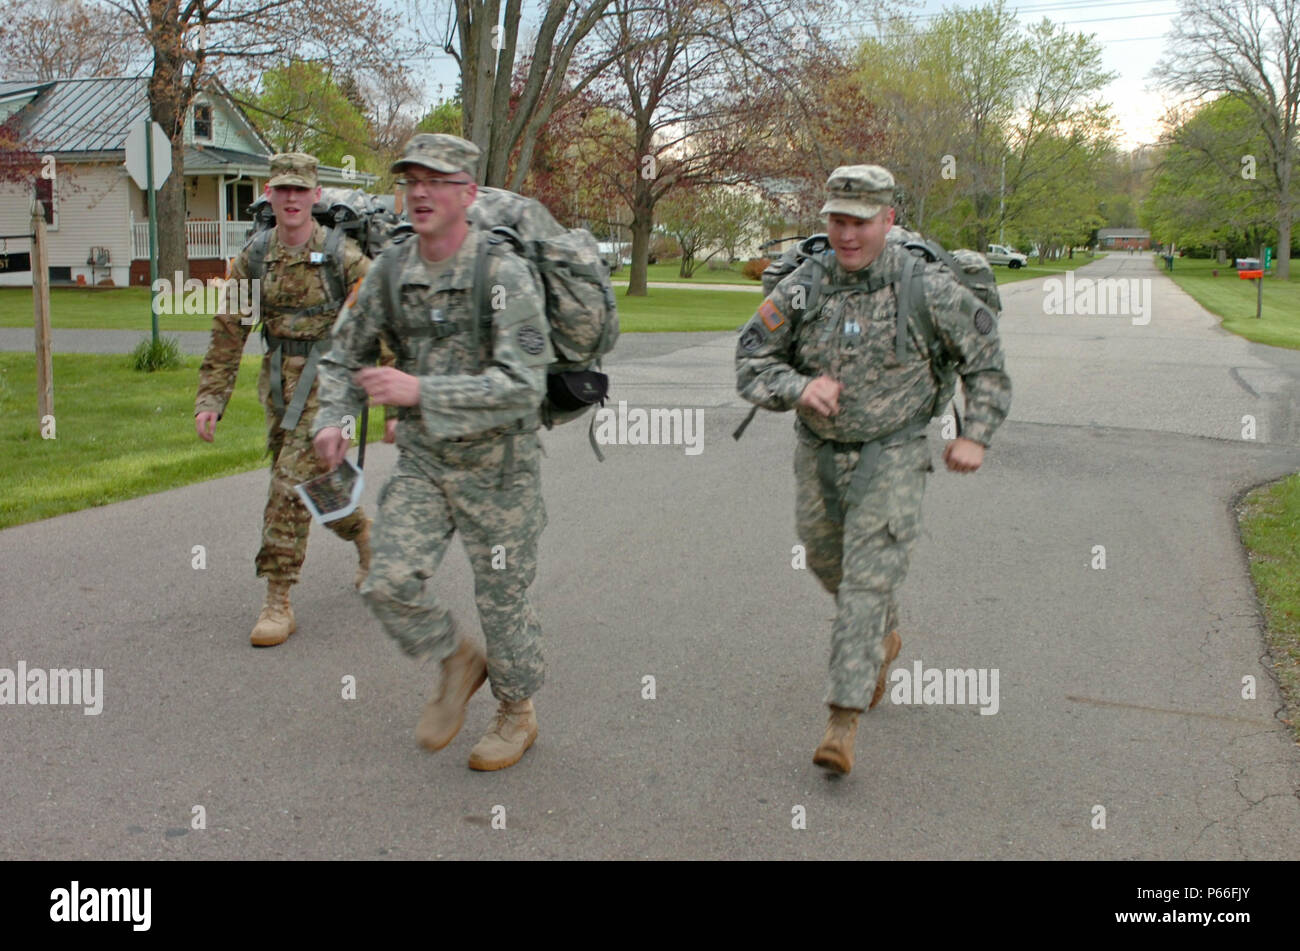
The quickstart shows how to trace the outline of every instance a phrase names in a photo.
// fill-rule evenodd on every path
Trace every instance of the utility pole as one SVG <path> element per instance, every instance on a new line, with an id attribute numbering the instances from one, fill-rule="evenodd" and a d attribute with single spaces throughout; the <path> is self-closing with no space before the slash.
<path id="1" fill-rule="evenodd" d="M 999 245 L 1005 245 L 1004 236 L 1005 206 L 1005 173 L 1006 155 L 1004 154 L 1001 161 L 1001 174 L 999 208 Z"/>

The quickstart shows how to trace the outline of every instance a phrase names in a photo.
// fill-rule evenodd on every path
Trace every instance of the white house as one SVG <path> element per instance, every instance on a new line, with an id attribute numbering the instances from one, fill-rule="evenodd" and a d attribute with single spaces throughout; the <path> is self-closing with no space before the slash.
<path id="1" fill-rule="evenodd" d="M 38 163 L 30 177 L 0 184 L 0 236 L 28 233 L 33 197 L 39 197 L 46 205 L 49 268 L 51 284 L 148 284 L 148 198 L 129 176 L 124 165 L 126 137 L 134 126 L 143 126 L 147 113 L 147 77 L 0 83 L 0 117 L 23 150 L 36 154 Z M 225 274 L 226 262 L 240 250 L 253 224 L 245 210 L 263 189 L 274 150 L 215 79 L 207 82 L 188 111 L 184 129 L 184 167 L 171 173 L 184 176 L 188 253 L 192 277 L 204 279 Z M 321 166 L 321 184 L 363 187 L 376 179 L 373 175 Z M 31 286 L 31 272 L 0 272 L 0 285 Z M 28 238 L 10 239 L 0 244 L 0 264 L 5 254 L 30 251 Z M 44 168 L 52 168 L 52 177 L 41 176 Z"/>

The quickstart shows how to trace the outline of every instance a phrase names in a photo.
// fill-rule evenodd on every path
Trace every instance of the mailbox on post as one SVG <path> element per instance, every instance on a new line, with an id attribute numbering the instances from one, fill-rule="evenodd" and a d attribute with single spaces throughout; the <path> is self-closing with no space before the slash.
<path id="1" fill-rule="evenodd" d="M 1262 280 L 1264 273 L 1258 258 L 1240 258 L 1235 261 L 1240 279 L 1256 281 L 1257 291 L 1257 319 L 1262 318 Z"/>

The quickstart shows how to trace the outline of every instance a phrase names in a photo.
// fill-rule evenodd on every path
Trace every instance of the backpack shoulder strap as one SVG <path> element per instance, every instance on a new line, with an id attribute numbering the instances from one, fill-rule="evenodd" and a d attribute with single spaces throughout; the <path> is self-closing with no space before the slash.
<path id="1" fill-rule="evenodd" d="M 472 312 L 478 317 L 473 322 L 473 337 L 474 353 L 478 352 L 484 326 L 491 327 L 494 313 L 490 300 L 488 277 L 488 255 L 493 254 L 505 254 L 511 248 L 521 256 L 527 257 L 523 240 L 515 230 L 504 226 L 493 227 L 481 238 L 476 254 L 472 293 L 473 297 Z"/>
<path id="2" fill-rule="evenodd" d="M 269 228 L 255 234 L 249 241 L 247 246 L 248 254 L 248 279 L 262 280 L 265 276 L 265 261 L 273 228 Z"/>
<path id="3" fill-rule="evenodd" d="M 805 257 L 790 276 L 799 274 L 800 270 L 806 270 L 808 278 L 797 283 L 806 289 L 805 305 L 802 309 L 790 308 L 789 318 L 791 335 L 796 333 L 801 320 L 809 320 L 815 317 L 819 311 L 823 302 L 820 292 L 824 276 L 828 269 L 827 251 Z M 755 404 L 733 433 L 733 439 L 738 441 L 752 422 L 760 407 Z"/>
<path id="4" fill-rule="evenodd" d="M 925 293 L 924 278 L 926 262 L 917 255 L 908 250 L 903 266 L 898 292 L 898 318 L 896 328 L 896 356 L 900 363 L 906 358 L 907 318 L 914 313 L 917 326 L 931 356 L 931 365 L 936 376 L 943 374 L 935 363 L 942 363 L 954 368 L 960 361 L 960 357 L 949 349 L 937 332 Z M 962 434 L 962 422 L 955 401 L 952 407 L 957 436 Z M 942 409 L 937 400 L 930 415 L 937 415 Z M 943 395 L 941 385 L 939 397 Z"/>
<path id="5" fill-rule="evenodd" d="M 400 268 L 405 257 L 405 243 L 392 245 L 379 255 L 374 265 L 379 274 L 381 293 L 390 327 L 396 325 L 401 308 Z"/>
<path id="6" fill-rule="evenodd" d="M 492 240 L 488 234 L 480 239 L 476 253 L 472 291 L 473 299 L 472 313 L 475 317 L 472 321 L 473 333 L 473 351 L 476 357 L 480 351 L 481 343 L 482 325 L 492 320 L 487 282 L 488 258 L 491 248 Z"/>
<path id="7" fill-rule="evenodd" d="M 926 296 L 924 284 L 925 262 L 917 255 L 909 251 L 904 259 L 898 291 L 899 304 L 896 331 L 896 357 L 901 363 L 905 357 L 907 322 L 910 316 L 915 315 L 917 326 L 931 353 L 941 352 L 948 361 L 954 363 L 960 362 L 958 357 L 950 351 L 936 329 Z M 925 242 L 927 249 L 933 251 L 937 250 L 936 258 L 947 261 L 955 279 L 965 286 L 959 275 L 961 271 L 943 249 L 933 242 Z"/>
<path id="8" fill-rule="evenodd" d="M 344 243 L 346 236 L 341 229 L 330 227 L 327 231 L 324 252 L 327 257 L 324 280 L 332 304 L 341 305 L 345 296 L 344 290 L 347 286 L 345 270 L 345 252 Z"/>

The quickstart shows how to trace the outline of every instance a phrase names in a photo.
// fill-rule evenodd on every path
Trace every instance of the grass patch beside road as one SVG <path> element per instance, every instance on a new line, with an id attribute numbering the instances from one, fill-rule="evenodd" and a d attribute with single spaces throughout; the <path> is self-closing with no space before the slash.
<path id="1" fill-rule="evenodd" d="M 649 288 L 647 297 L 629 297 L 620 289 L 615 289 L 621 332 L 733 331 L 746 322 L 754 313 L 763 300 L 761 289 L 756 287 L 752 294 L 733 291 Z"/>
<path id="2" fill-rule="evenodd" d="M 756 283 L 753 295 L 739 292 L 686 289 L 650 289 L 649 296 L 642 298 L 627 297 L 622 288 L 615 288 L 621 326 L 625 332 L 707 331 L 732 330 L 744 323 L 762 301 L 761 289 Z M 51 293 L 51 326 L 57 329 L 90 329 L 135 331 L 147 336 L 150 330 L 149 291 L 143 288 L 100 290 L 54 288 Z M 33 327 L 33 318 L 30 288 L 0 288 L 0 327 Z M 159 316 L 160 334 L 179 331 L 211 331 L 211 316 Z"/>
<path id="3" fill-rule="evenodd" d="M 55 329 L 107 329 L 139 331 L 147 335 L 151 329 L 151 295 L 149 289 L 141 287 L 103 289 L 55 287 L 50 292 L 51 327 Z M 0 327 L 34 327 L 32 288 L 0 288 Z M 209 331 L 212 326 L 212 315 L 159 315 L 160 334 L 178 331 Z"/>
<path id="4" fill-rule="evenodd" d="M 1300 743 L 1300 550 L 1295 543 L 1300 531 L 1300 475 L 1293 476 L 1251 492 L 1243 500 L 1238 512 L 1242 539 L 1247 548 L 1251 572 L 1259 599 L 1262 603 L 1267 627 L 1267 638 L 1274 670 L 1281 685 L 1287 708 L 1287 718 L 1296 739 Z"/>
<path id="5" fill-rule="evenodd" d="M 1255 318 L 1257 295 L 1255 281 L 1239 279 L 1232 264 L 1220 265 L 1209 259 L 1176 259 L 1171 276 L 1176 284 L 1194 298 L 1202 307 L 1221 318 L 1224 329 L 1255 342 L 1300 350 L 1300 284 L 1293 280 L 1283 282 L 1273 277 L 1264 277 L 1262 318 Z M 1156 258 L 1159 267 L 1163 272 L 1163 259 Z"/>
<path id="6" fill-rule="evenodd" d="M 260 358 L 244 358 L 235 392 L 211 444 L 201 442 L 194 431 L 193 414 L 200 359 L 190 356 L 182 368 L 143 374 L 128 368 L 126 355 L 53 355 L 55 439 L 42 439 L 37 411 L 34 356 L 22 353 L 0 353 L 0 437 L 6 450 L 0 458 L 0 481 L 6 486 L 0 509 L 0 528 L 135 497 L 257 468 L 265 454 L 264 412 L 255 395 Z M 249 505 L 261 506 L 263 499 L 249 499 Z"/>
<path id="7" fill-rule="evenodd" d="M 751 286 L 758 290 L 762 282 L 745 277 L 741 272 L 744 262 L 740 262 L 719 270 L 710 270 L 707 265 L 698 265 L 691 278 L 683 278 L 679 276 L 680 260 L 674 260 L 650 265 L 647 270 L 647 281 L 658 282 L 699 284 L 730 284 Z M 617 284 L 626 285 L 630 272 L 630 265 L 624 265 L 620 270 L 611 275 L 611 280 Z"/>

